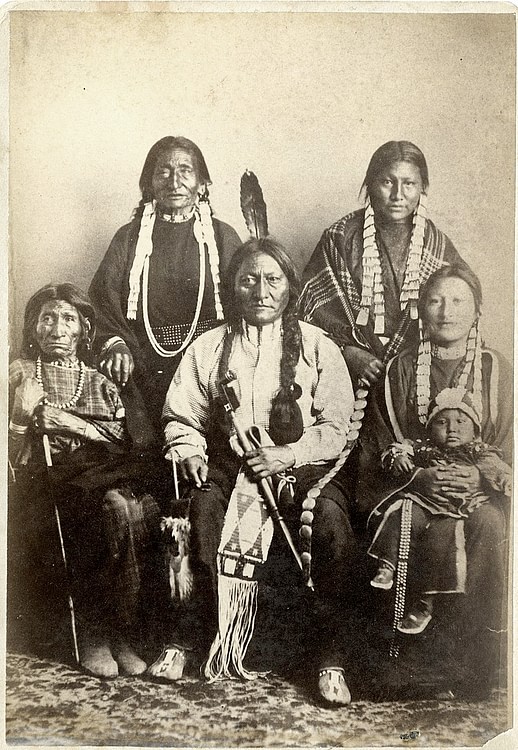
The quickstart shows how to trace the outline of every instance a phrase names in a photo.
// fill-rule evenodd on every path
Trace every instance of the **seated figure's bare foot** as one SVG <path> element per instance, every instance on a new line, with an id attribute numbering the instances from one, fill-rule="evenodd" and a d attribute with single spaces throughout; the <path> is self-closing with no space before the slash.
<path id="1" fill-rule="evenodd" d="M 132 676 L 139 675 L 145 672 L 147 668 L 147 664 L 138 656 L 126 641 L 121 640 L 119 642 L 114 650 L 115 654 L 115 658 L 121 674 L 128 676 Z"/>
<path id="2" fill-rule="evenodd" d="M 79 648 L 80 662 L 81 666 L 89 673 L 97 677 L 105 679 L 112 679 L 117 677 L 119 673 L 117 663 L 113 657 L 107 640 L 101 637 L 95 637 L 86 632 L 80 640 Z"/>

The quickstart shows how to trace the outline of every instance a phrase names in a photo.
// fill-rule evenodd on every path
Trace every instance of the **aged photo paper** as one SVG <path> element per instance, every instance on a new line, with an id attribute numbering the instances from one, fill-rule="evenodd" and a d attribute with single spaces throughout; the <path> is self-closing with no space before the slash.
<path id="1" fill-rule="evenodd" d="M 428 215 L 482 282 L 483 300 L 480 330 L 483 341 L 513 364 L 516 128 L 516 8 L 512 3 L 228 2 L 14 2 L 0 7 L 6 107 L 2 116 L 3 171 L 6 199 L 2 204 L 3 283 L 7 292 L 3 310 L 4 436 L 7 440 L 7 365 L 20 356 L 25 308 L 32 294 L 48 283 L 70 282 L 87 291 L 117 229 L 128 223 L 140 199 L 139 180 L 148 149 L 165 135 L 185 136 L 200 147 L 211 175 L 210 202 L 214 216 L 234 229 L 243 243 L 250 236 L 240 206 L 240 179 L 246 169 L 257 175 L 267 206 L 269 231 L 288 251 L 301 274 L 326 228 L 364 205 L 360 192 L 371 156 L 384 143 L 395 140 L 415 143 L 425 155 L 429 173 Z M 500 685 L 482 702 L 425 696 L 420 692 L 421 664 L 407 670 L 407 691 L 394 701 L 388 684 L 373 701 L 366 694 L 333 711 L 316 700 L 317 672 L 309 665 L 292 664 L 287 657 L 297 619 L 281 616 L 265 647 L 266 669 L 281 664 L 281 677 L 274 671 L 263 680 L 208 683 L 193 678 L 181 683 L 152 682 L 144 676 L 101 681 L 78 670 L 70 650 L 66 600 L 61 645 L 41 656 L 10 626 L 5 644 L 5 743 L 16 745 L 199 747 L 516 747 L 512 632 L 503 648 Z M 512 622 L 512 556 L 509 552 L 508 622 Z M 447 643 L 433 667 L 440 676 L 442 658 L 449 659 Z M 261 669 L 261 644 L 251 645 L 257 668 Z M 2 482 L 14 492 L 6 469 Z"/>

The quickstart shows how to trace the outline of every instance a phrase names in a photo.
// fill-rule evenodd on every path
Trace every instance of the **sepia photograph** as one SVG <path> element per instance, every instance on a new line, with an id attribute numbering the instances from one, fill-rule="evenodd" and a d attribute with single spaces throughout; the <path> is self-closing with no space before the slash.
<path id="1" fill-rule="evenodd" d="M 513 710 L 513 401 L 516 154 L 516 7 L 507 2 L 37 2 L 0 5 L 6 111 L 3 115 L 4 377 L 5 744 L 13 746 L 239 748 L 510 748 L 518 745 Z"/>

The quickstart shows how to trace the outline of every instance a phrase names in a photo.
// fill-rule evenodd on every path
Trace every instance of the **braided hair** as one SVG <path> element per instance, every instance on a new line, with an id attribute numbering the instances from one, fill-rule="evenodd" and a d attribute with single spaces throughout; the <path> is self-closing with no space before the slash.
<path id="1" fill-rule="evenodd" d="M 240 247 L 231 259 L 223 280 L 222 289 L 222 302 L 230 330 L 225 343 L 220 364 L 220 377 L 224 377 L 227 371 L 232 347 L 233 334 L 239 330 L 241 325 L 241 310 L 235 298 L 235 280 L 244 261 L 252 255 L 262 253 L 267 254 L 275 260 L 288 280 L 289 288 L 289 299 L 282 317 L 282 352 L 280 366 L 280 387 L 272 402 L 269 425 L 269 433 L 274 443 L 280 445 L 298 441 L 303 433 L 303 421 L 301 411 L 297 401 L 302 394 L 301 386 L 295 382 L 296 368 L 300 357 L 302 337 L 297 312 L 297 304 L 300 288 L 300 281 L 295 265 L 283 246 L 269 235 L 263 238 L 251 238 Z"/>

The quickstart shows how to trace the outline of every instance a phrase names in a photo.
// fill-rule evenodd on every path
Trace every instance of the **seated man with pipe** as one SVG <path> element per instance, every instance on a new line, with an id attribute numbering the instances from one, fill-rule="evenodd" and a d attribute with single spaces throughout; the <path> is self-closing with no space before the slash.
<path id="1" fill-rule="evenodd" d="M 344 455 L 354 400 L 349 373 L 337 346 L 319 329 L 297 319 L 296 306 L 299 290 L 296 268 L 284 248 L 270 237 L 246 241 L 231 259 L 223 285 L 227 324 L 200 336 L 187 351 L 169 388 L 163 413 L 167 458 L 177 466 L 180 478 L 190 484 L 189 516 L 191 526 L 190 557 L 200 627 L 191 629 L 191 639 L 175 649 L 181 663 L 183 648 L 196 646 L 204 650 L 204 675 L 210 680 L 235 674 L 248 679 L 256 676 L 242 665 L 252 633 L 256 604 L 254 568 L 266 559 L 273 532 L 284 534 L 309 586 L 314 588 L 311 606 L 317 627 L 318 653 L 314 654 L 319 694 L 328 703 L 344 705 L 351 701 L 342 649 L 349 639 L 348 580 L 357 552 L 346 500 L 331 478 L 338 459 Z M 296 510 L 293 539 L 276 506 L 278 499 L 282 511 L 287 505 Z M 169 673 L 180 678 L 181 669 Z"/>

